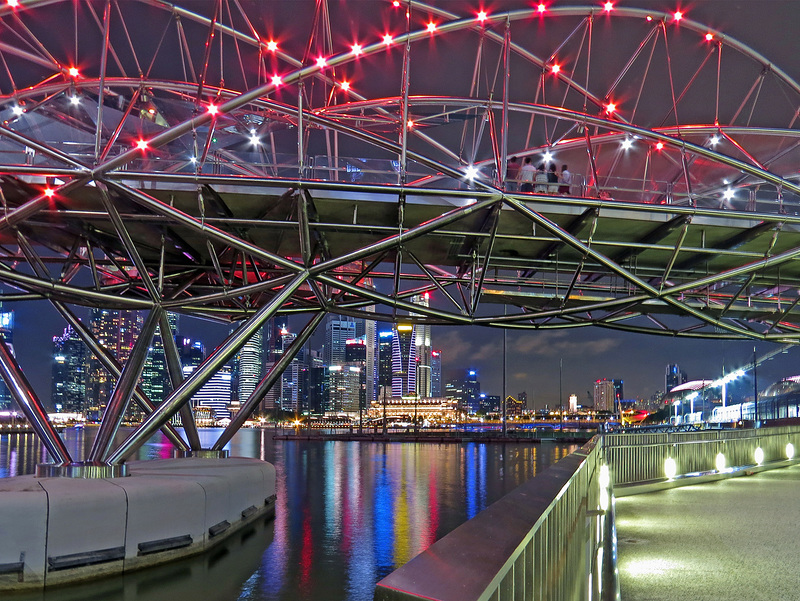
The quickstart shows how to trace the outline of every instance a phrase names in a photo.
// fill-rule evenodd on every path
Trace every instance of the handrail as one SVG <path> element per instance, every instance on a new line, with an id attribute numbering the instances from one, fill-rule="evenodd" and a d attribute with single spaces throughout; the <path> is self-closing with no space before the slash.
<path id="1" fill-rule="evenodd" d="M 610 492 L 603 484 L 602 438 L 594 437 L 589 443 L 519 487 L 449 534 L 378 583 L 374 597 L 376 601 L 422 600 L 465 601 L 528 599 L 584 600 L 590 593 L 592 598 L 615 599 L 619 589 L 614 582 L 603 584 L 603 573 L 614 579 L 616 574 L 603 559 L 614 557 L 612 524 L 608 523 L 606 512 L 610 506 Z"/>

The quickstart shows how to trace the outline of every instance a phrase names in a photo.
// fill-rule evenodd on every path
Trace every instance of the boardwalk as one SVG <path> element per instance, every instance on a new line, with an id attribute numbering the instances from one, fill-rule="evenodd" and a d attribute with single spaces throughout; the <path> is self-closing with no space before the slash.
<path id="1" fill-rule="evenodd" d="M 784 601 L 800 600 L 797 565 L 800 552 L 800 464 L 792 467 L 717 482 L 622 498 L 617 500 L 617 522 L 619 546 L 619 566 L 623 601 L 678 601 L 755 600 Z"/>

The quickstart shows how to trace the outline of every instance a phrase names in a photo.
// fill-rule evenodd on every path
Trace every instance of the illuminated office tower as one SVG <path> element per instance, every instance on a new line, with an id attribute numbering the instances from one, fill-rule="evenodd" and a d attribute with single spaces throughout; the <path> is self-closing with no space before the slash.
<path id="1" fill-rule="evenodd" d="M 670 364 L 666 366 L 665 383 L 665 393 L 669 393 L 675 387 L 687 382 L 688 378 L 686 373 L 680 369 L 679 365 L 675 364 Z"/>
<path id="2" fill-rule="evenodd" d="M 241 403 L 245 403 L 255 389 L 262 376 L 263 356 L 263 341 L 262 330 L 260 329 L 255 332 L 241 348 L 236 357 L 236 382 L 237 400 Z"/>
<path id="3" fill-rule="evenodd" d="M 603 379 L 601 380 L 597 380 L 594 384 L 594 407 L 596 411 L 614 411 L 614 401 L 615 395 L 614 384 L 613 380 Z"/>
<path id="4" fill-rule="evenodd" d="M 215 419 L 231 418 L 230 410 L 232 375 L 230 367 L 226 365 L 220 368 L 193 396 L 191 400 L 191 405 L 193 409 L 202 407 L 211 409 Z M 188 377 L 197 367 L 196 365 L 188 365 L 183 367 L 184 378 Z"/>
<path id="5" fill-rule="evenodd" d="M 382 400 L 384 392 L 386 396 L 392 396 L 392 359 L 393 340 L 394 336 L 393 331 L 380 331 L 378 334 L 378 351 L 377 370 L 378 400 Z"/>
<path id="6" fill-rule="evenodd" d="M 8 347 L 13 356 L 15 354 L 13 342 L 14 312 L 9 310 L 3 310 L 0 302 L 0 334 Z M 10 392 L 4 381 L 0 378 L 0 410 L 4 409 L 8 409 L 11 405 L 12 400 Z"/>
<path id="7" fill-rule="evenodd" d="M 79 336 L 69 325 L 64 331 L 62 335 L 53 337 L 52 390 L 51 396 L 53 405 L 58 412 L 77 413 L 83 413 L 86 405 L 86 395 L 89 355 L 88 350 Z"/>
<path id="8" fill-rule="evenodd" d="M 432 374 L 431 367 L 432 360 L 431 337 L 431 325 L 419 323 L 414 326 L 414 340 L 416 360 L 416 379 L 414 391 L 416 392 L 418 397 L 423 398 L 431 397 Z M 426 293 L 412 297 L 412 303 L 424 307 L 428 307 L 430 299 L 429 293 Z"/>
<path id="9" fill-rule="evenodd" d="M 368 387 L 367 380 L 367 355 L 369 347 L 363 338 L 347 340 L 346 345 L 346 360 L 345 365 L 352 366 L 357 366 L 361 368 L 361 374 L 358 386 L 358 395 L 360 407 L 365 410 L 373 398 L 371 396 L 368 403 L 367 394 Z"/>
<path id="10" fill-rule="evenodd" d="M 323 359 L 326 365 L 330 366 L 344 363 L 345 359 L 346 345 L 346 340 L 356 338 L 356 320 L 350 317 L 332 314 L 327 317 L 325 336 L 324 356 Z"/>
<path id="11" fill-rule="evenodd" d="M 137 311 L 130 311 L 112 310 L 95 308 L 90 313 L 90 329 L 99 343 L 109 351 L 120 363 L 124 365 L 142 328 L 142 315 Z M 87 417 L 91 419 L 100 417 L 113 391 L 115 381 L 103 367 L 97 358 L 93 356 L 90 361 L 88 378 L 87 397 L 89 404 Z M 132 413 L 136 409 L 129 409 L 128 414 Z"/>
<path id="12" fill-rule="evenodd" d="M 336 414 L 345 413 L 354 416 L 358 414 L 360 398 L 361 372 L 361 367 L 357 365 L 346 363 L 328 366 L 329 401 L 330 405 L 328 412 Z"/>
<path id="13" fill-rule="evenodd" d="M 480 383 L 477 379 L 478 375 L 476 370 L 467 370 L 464 382 L 464 393 L 467 413 L 476 414 L 480 409 Z"/>
<path id="14" fill-rule="evenodd" d="M 171 380 L 167 370 L 163 340 L 158 326 L 152 342 L 148 351 L 148 355 L 142 370 L 141 381 L 142 390 L 149 399 L 157 404 L 163 401 L 172 389 Z M 177 332 L 178 317 L 176 313 L 168 312 L 167 316 L 171 331 L 170 335 L 174 337 Z"/>
<path id="15" fill-rule="evenodd" d="M 301 409 L 301 402 L 302 396 L 305 392 L 302 385 L 306 369 L 306 358 L 305 348 L 302 348 L 297 354 L 282 374 L 280 381 L 279 393 L 280 405 L 283 410 L 298 413 Z M 295 341 L 297 334 L 290 332 L 284 325 L 280 330 L 280 342 L 281 354 L 285 353 Z"/>
<path id="16" fill-rule="evenodd" d="M 411 324 L 397 324 L 393 332 L 392 345 L 392 397 L 398 397 L 407 396 L 416 392 L 417 368 L 415 338 L 415 326 Z"/>
<path id="17" fill-rule="evenodd" d="M 438 350 L 431 350 L 431 385 L 430 396 L 436 398 L 442 397 L 443 390 L 442 387 L 442 351 Z"/>

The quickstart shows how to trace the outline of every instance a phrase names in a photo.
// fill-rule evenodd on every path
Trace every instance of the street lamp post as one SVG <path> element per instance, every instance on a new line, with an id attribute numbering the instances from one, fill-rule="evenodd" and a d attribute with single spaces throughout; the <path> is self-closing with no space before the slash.
<path id="1" fill-rule="evenodd" d="M 754 392 L 754 409 L 755 413 L 754 418 L 754 427 L 759 427 L 758 400 L 757 371 L 756 348 L 754 345 L 753 352 L 753 370 Z"/>

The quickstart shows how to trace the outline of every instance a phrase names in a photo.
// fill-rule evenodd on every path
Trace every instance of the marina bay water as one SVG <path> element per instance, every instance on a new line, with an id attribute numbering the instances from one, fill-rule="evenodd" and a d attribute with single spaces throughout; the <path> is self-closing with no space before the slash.
<path id="1" fill-rule="evenodd" d="M 207 554 L 165 566 L 79 586 L 14 597 L 13 601 L 71 601 L 96 599 L 106 601 L 154 601 L 182 599 L 209 601 L 253 600 L 371 601 L 376 582 L 481 510 L 575 449 L 576 445 L 550 443 L 402 443 L 275 440 L 275 430 L 243 429 L 237 433 L 228 447 L 232 456 L 257 457 L 275 464 L 277 472 L 277 501 L 275 518 L 256 525 Z M 32 433 L 0 436 L 0 478 L 31 473 L 47 456 Z M 63 435 L 72 456 L 84 457 L 97 429 L 66 430 Z M 171 445 L 159 434 L 139 450 L 138 459 L 151 459 L 171 456 Z M 215 441 L 221 430 L 200 429 L 204 447 Z"/>

